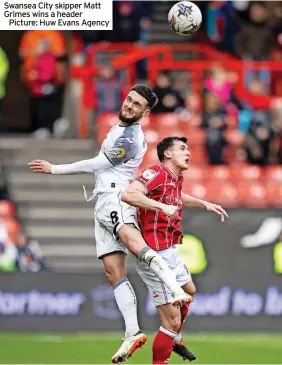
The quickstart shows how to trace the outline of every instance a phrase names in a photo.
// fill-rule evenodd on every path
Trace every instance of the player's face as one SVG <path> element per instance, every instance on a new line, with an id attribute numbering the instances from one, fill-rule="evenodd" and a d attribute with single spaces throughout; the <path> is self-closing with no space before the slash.
<path id="1" fill-rule="evenodd" d="M 174 165 L 182 170 L 188 170 L 189 160 L 191 154 L 187 145 L 187 144 L 181 141 L 175 141 L 171 149 L 169 150 L 170 154 L 170 157 L 171 161 Z"/>
<path id="2" fill-rule="evenodd" d="M 150 113 L 147 100 L 135 91 L 130 91 L 123 103 L 119 114 L 119 119 L 123 122 L 128 124 L 132 124 L 136 122 L 142 118 Z"/>

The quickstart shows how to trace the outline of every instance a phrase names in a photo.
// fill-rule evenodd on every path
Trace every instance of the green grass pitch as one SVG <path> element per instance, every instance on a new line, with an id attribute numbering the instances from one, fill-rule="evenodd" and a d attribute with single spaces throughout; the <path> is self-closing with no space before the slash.
<path id="1" fill-rule="evenodd" d="M 20 334 L 2 333 L 0 336 L 0 363 L 5 364 L 110 364 L 112 355 L 121 344 L 122 333 L 68 334 Z M 197 355 L 197 359 L 192 365 L 203 364 L 282 364 L 282 334 L 267 334 L 225 333 L 217 334 L 212 333 L 188 334 L 188 332 L 185 336 L 186 341 L 192 351 Z M 151 347 L 154 334 L 148 335 L 148 344 L 143 349 L 138 351 L 134 356 L 127 364 L 151 364 Z M 169 364 L 186 364 L 180 358 L 173 354 Z"/>

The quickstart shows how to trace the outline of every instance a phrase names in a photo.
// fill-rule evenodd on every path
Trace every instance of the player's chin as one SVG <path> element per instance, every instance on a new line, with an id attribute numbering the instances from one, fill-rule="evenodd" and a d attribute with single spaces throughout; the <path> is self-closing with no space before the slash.
<path id="1" fill-rule="evenodd" d="M 119 119 L 123 122 L 128 124 L 132 124 L 134 123 L 136 119 L 135 117 L 130 115 L 126 113 L 127 114 L 122 114 L 121 118 Z"/>

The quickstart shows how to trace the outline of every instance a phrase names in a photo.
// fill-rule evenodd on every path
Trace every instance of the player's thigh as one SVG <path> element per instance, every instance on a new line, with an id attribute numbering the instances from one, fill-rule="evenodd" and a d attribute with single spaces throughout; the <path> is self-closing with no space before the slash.
<path id="1" fill-rule="evenodd" d="M 124 245 L 130 252 L 136 256 L 138 256 L 139 252 L 144 248 L 148 246 L 147 245 L 141 234 L 141 232 L 137 229 L 135 225 L 129 224 L 125 224 L 120 228 L 118 232 L 119 238 Z"/>
<path id="2" fill-rule="evenodd" d="M 170 330 L 175 332 L 179 332 L 178 331 L 181 325 L 181 315 L 180 310 L 179 308 L 175 308 L 171 303 L 167 304 L 166 304 L 158 306 L 157 309 L 159 313 L 162 327 L 166 329 L 166 330 Z"/>
<path id="3" fill-rule="evenodd" d="M 127 252 L 127 251 L 123 244 L 116 239 L 116 238 L 108 227 L 107 227 L 98 220 L 96 216 L 94 218 L 94 227 L 96 246 L 96 251 L 97 257 L 98 259 L 102 259 L 106 255 L 116 252 L 120 252 L 124 254 L 128 253 Z"/>
<path id="4" fill-rule="evenodd" d="M 196 292 L 196 288 L 194 284 L 192 279 L 181 287 L 183 288 L 183 289 L 186 293 L 192 295 L 190 296 L 194 296 Z"/>

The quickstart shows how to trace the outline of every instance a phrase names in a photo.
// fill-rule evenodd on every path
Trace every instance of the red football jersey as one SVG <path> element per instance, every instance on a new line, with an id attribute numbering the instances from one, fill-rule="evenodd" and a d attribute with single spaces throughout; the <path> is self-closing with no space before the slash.
<path id="1" fill-rule="evenodd" d="M 154 210 L 138 209 L 138 219 L 142 234 L 149 247 L 157 251 L 166 249 L 175 244 L 182 243 L 183 232 L 180 229 L 180 224 L 182 217 L 182 204 L 181 195 L 183 179 L 183 175 L 181 174 L 177 176 L 167 168 L 163 163 L 159 165 L 156 165 L 144 171 L 136 180 L 142 183 L 146 189 L 147 196 L 152 199 L 162 202 L 169 205 L 178 205 L 179 209 L 177 215 L 172 218 L 167 217 L 161 210 Z"/>

